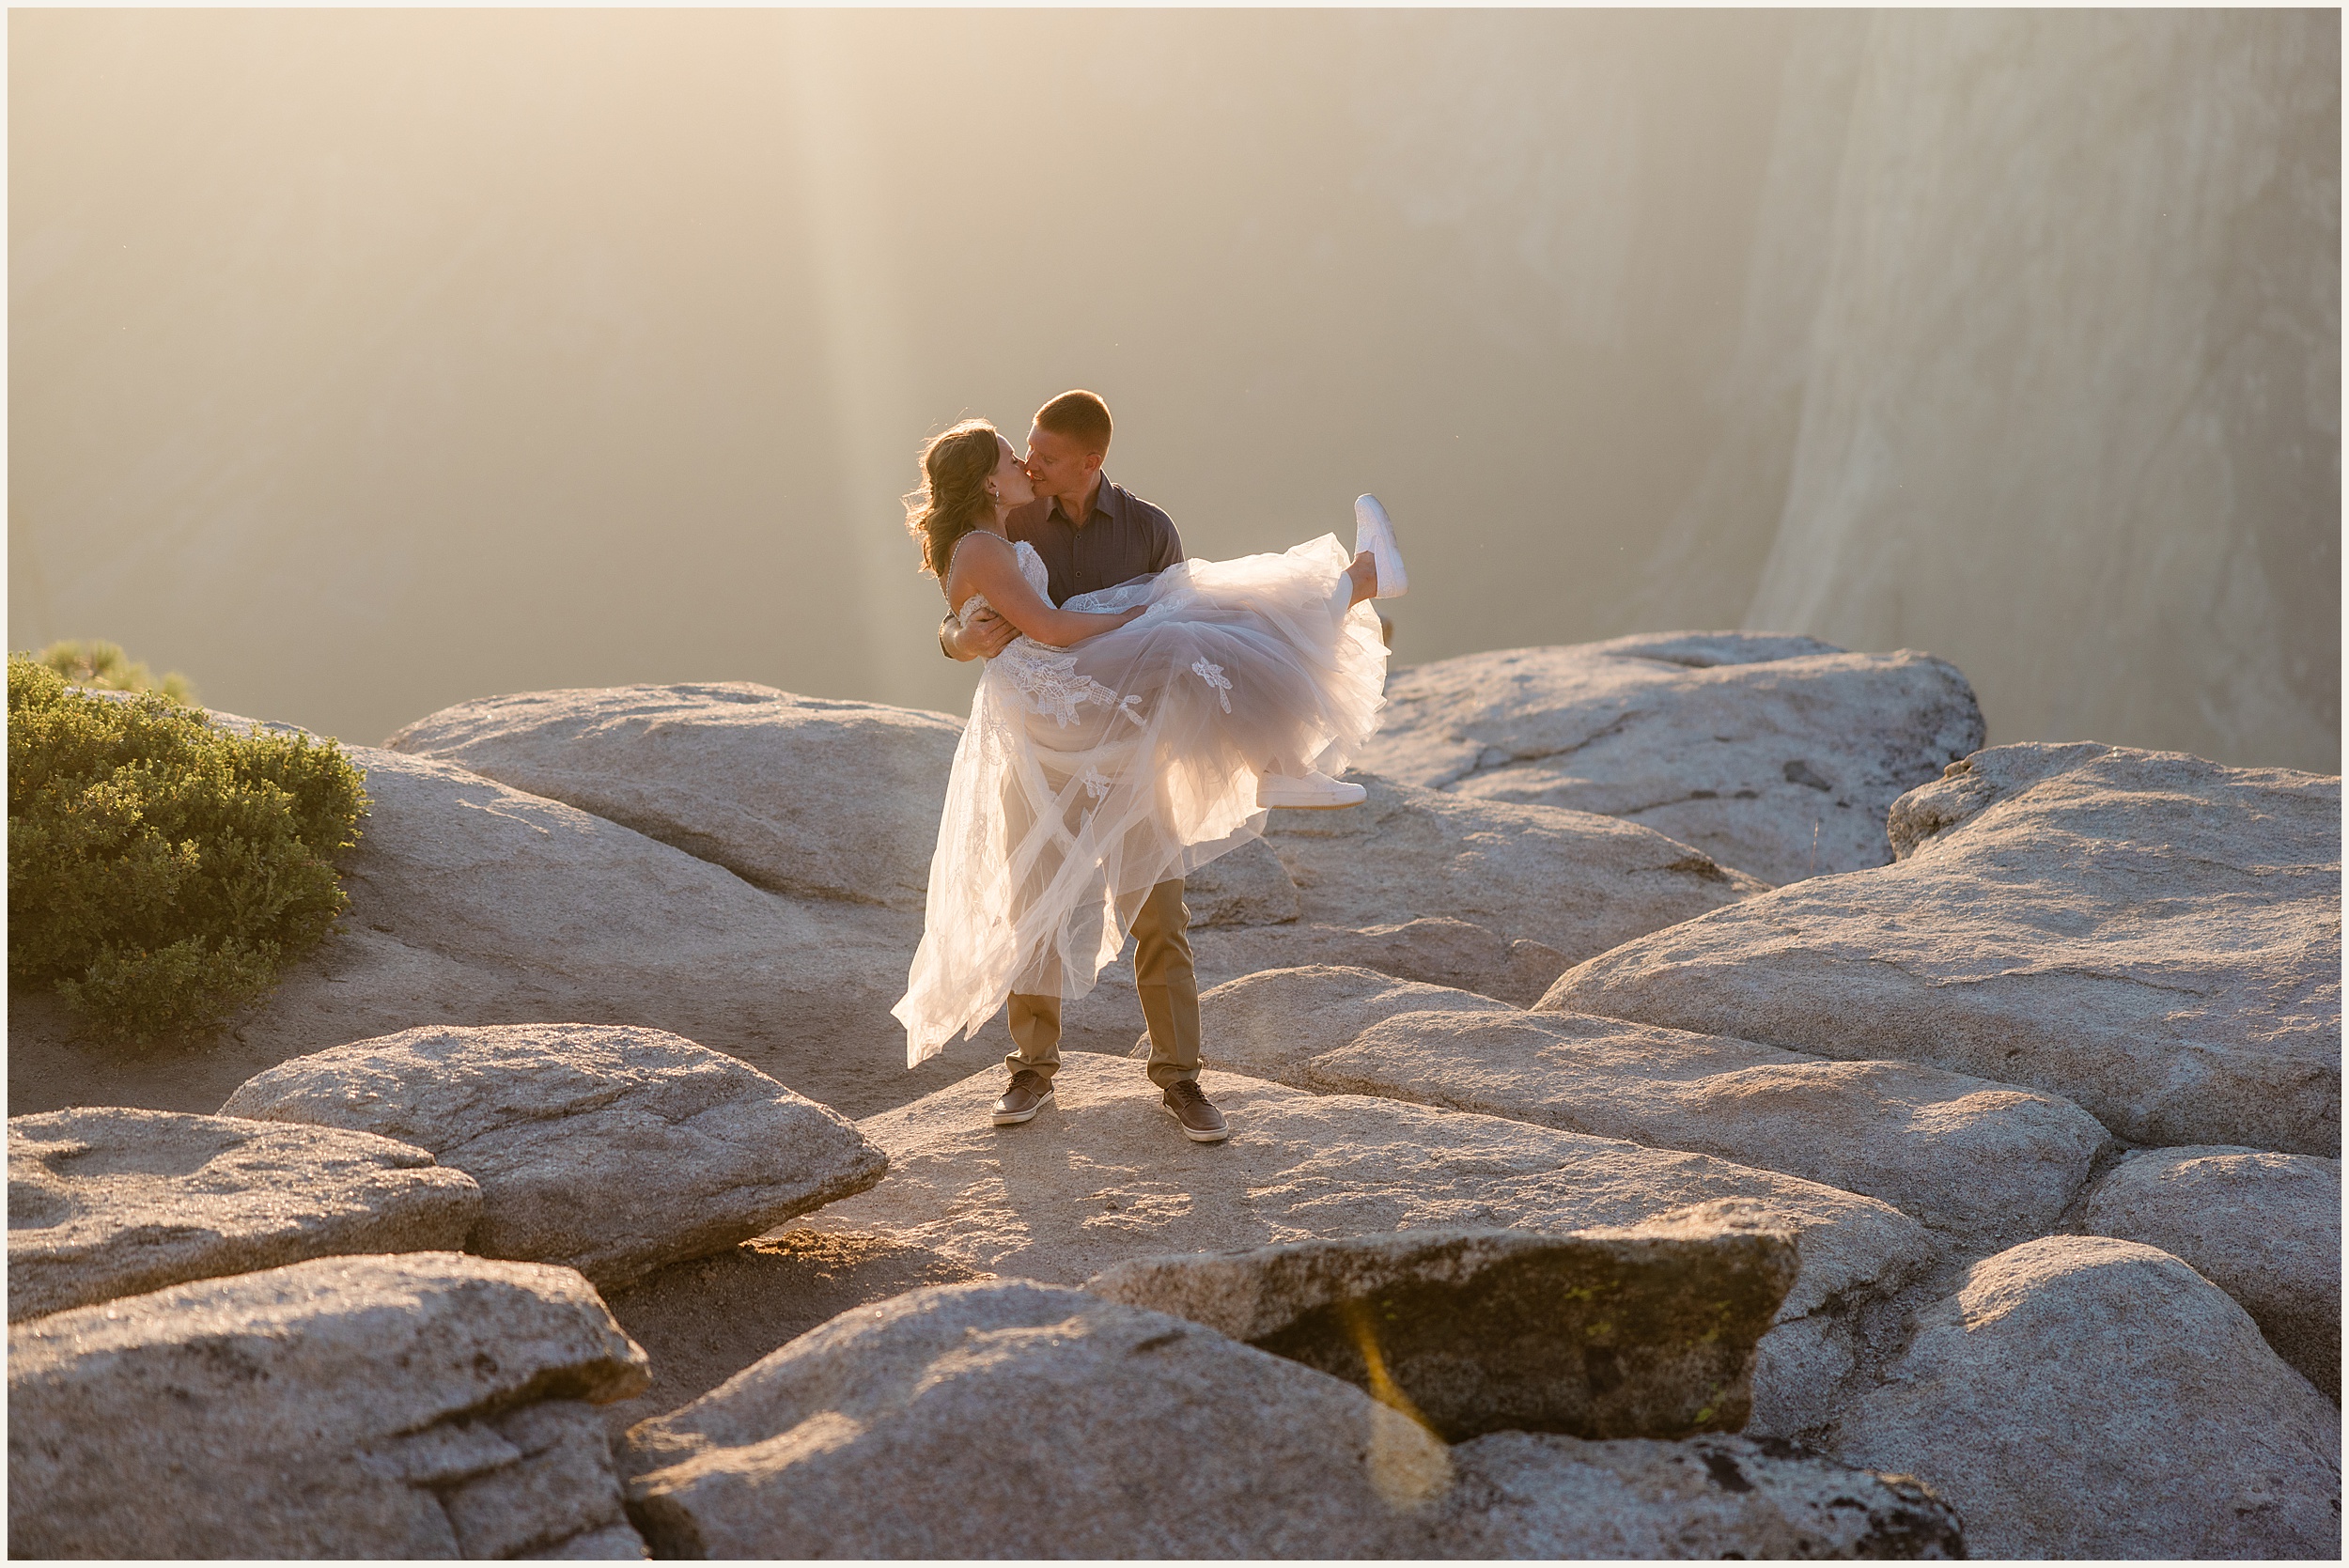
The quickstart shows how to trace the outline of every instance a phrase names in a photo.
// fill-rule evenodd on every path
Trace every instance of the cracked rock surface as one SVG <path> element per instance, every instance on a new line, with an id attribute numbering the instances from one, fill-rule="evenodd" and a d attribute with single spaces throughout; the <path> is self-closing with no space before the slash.
<path id="1" fill-rule="evenodd" d="M 480 1190 L 468 1174 L 437 1165 L 427 1150 L 371 1133 L 113 1107 L 97 1106 L 8 1120 L 8 1306 L 10 1322 L 217 1275 L 239 1274 L 327 1255 L 458 1250 L 480 1213 Z"/>
<path id="2" fill-rule="evenodd" d="M 1088 1280 L 1085 1289 L 1105 1298 L 1177 1315 L 1349 1382 L 1415 1416 L 1455 1444 L 1497 1430 L 1562 1432 L 1587 1438 L 1669 1437 L 1739 1430 L 1748 1422 L 1756 1343 L 1770 1327 L 1798 1265 L 1791 1236 L 1755 1229 L 1680 1223 L 1648 1229 L 1596 1230 L 1549 1236 L 1509 1231 L 1413 1232 L 1132 1261 Z"/>
<path id="3" fill-rule="evenodd" d="M 592 1545 L 617 1555 L 641 1555 L 623 1516 L 618 1483 L 590 1404 L 629 1396 L 646 1385 L 645 1358 L 574 1270 L 439 1252 L 328 1259 L 192 1283 L 12 1325 L 8 1356 L 9 1553 L 27 1557 L 406 1558 L 559 1555 Z"/>
<path id="4" fill-rule="evenodd" d="M 1391 678 L 1381 729 L 1356 762 L 1364 770 L 1461 797 L 1550 805 L 1634 820 L 1773 884 L 1887 862 L 1885 818 L 1893 800 L 1982 746 L 1986 731 L 1971 687 L 1952 664 L 1913 651 L 1856 655 L 1807 637 L 1745 631 L 1647 634 L 1591 644 L 1484 652 L 1399 670 Z"/>
<path id="5" fill-rule="evenodd" d="M 1220 986 L 1202 997 L 1202 1016 L 1216 1063 L 1319 1093 L 1371 1094 L 1720 1157 L 1884 1200 L 1978 1253 L 2051 1231 L 2084 1185 L 2109 1135 L 2092 1116 L 2057 1095 L 1903 1062 L 1838 1062 L 1745 1041 L 1573 1013 L 1519 1011 L 1466 992 L 1403 984 L 1360 969 L 1320 968 L 1265 971 Z"/>
<path id="6" fill-rule="evenodd" d="M 1539 1547 L 1555 1556 L 1608 1555 L 1613 1544 L 1670 1542 L 1719 1556 L 1958 1555 L 1956 1521 L 1918 1488 L 1737 1439 L 1593 1444 L 1509 1434 L 1449 1449 L 1414 1421 L 1345 1383 L 1181 1319 L 1025 1281 L 928 1288 L 844 1314 L 785 1346 L 690 1406 L 634 1427 L 622 1449 L 632 1514 L 662 1554 L 717 1557 L 1453 1558 Z"/>
<path id="7" fill-rule="evenodd" d="M 1846 1413 L 1835 1452 L 1844 1462 L 1917 1476 L 1958 1510 L 1973 1554 L 1994 1558 L 2338 1558 L 2341 1545 L 2341 1412 L 2274 1353 L 2242 1308 L 2178 1259 L 2141 1244 L 2097 1236 L 2048 1236 L 1975 1264 L 1955 1294 L 1920 1313 L 1915 1340 L 1889 1380 Z"/>
<path id="8" fill-rule="evenodd" d="M 728 1056 L 656 1030 L 578 1024 L 422 1028 L 297 1059 L 254 1078 L 229 1097 L 223 1115 L 352 1128 L 414 1143 L 480 1184 L 482 1209 L 468 1246 L 488 1256 L 566 1263 L 610 1288 L 670 1262 L 724 1250 L 807 1211 L 870 1187 L 885 1171 L 885 1156 L 847 1120 Z"/>
<path id="9" fill-rule="evenodd" d="M 1711 1222 L 1795 1233 L 1801 1267 L 1764 1348 L 1754 1388 L 1758 1423 L 1780 1432 L 1834 1379 L 1819 1360 L 1851 1304 L 1894 1295 L 1937 1261 L 1935 1245 L 1918 1222 L 1878 1201 L 1702 1155 L 1655 1149 L 1494 1118 L 1355 1095 L 1322 1095 L 1212 1070 L 1200 1081 L 1233 1126 L 1228 1143 L 1188 1144 L 1163 1112 L 1158 1094 L 1134 1063 L 1087 1054 L 1064 1058 L 1052 1099 L 1032 1123 L 999 1130 L 988 1123 L 1002 1076 L 994 1069 L 859 1126 L 890 1154 L 891 1173 L 871 1190 L 798 1222 L 809 1230 L 866 1233 L 929 1249 L 971 1268 L 1074 1285 L 1129 1259 L 1430 1228 L 1508 1228 L 1553 1234 L 1646 1222 L 1700 1209 Z M 1772 1357 L 1781 1335 L 1802 1342 L 1799 1355 Z"/>
<path id="10" fill-rule="evenodd" d="M 1781 1441 L 1714 1435 L 1677 1443 L 1641 1439 L 1589 1443 L 1566 1435 L 1496 1433 L 1454 1449 L 1455 1486 L 1443 1502 L 1439 1557 L 1473 1559 L 1950 1560 L 1968 1556 L 1958 1514 L 1914 1479 L 1859 1470 Z"/>
<path id="11" fill-rule="evenodd" d="M 2339 779 L 2280 769 L 2232 768 L 2186 755 L 2099 746 L 2028 744 L 1984 751 L 1898 802 L 1890 816 L 1898 863 L 1786 887 L 1634 941 L 1566 972 L 1537 1005 L 1752 1040 L 1842 1060 L 1899 1059 L 2047 1091 L 2072 1100 L 2127 1141 L 2164 1145 L 2219 1143 L 2339 1157 L 2341 1104 L 2341 810 Z"/>

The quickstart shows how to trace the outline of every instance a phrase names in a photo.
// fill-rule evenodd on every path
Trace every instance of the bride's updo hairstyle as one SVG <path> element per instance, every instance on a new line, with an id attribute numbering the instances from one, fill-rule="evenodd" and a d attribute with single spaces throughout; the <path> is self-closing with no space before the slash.
<path id="1" fill-rule="evenodd" d="M 942 579 L 957 543 L 991 514 L 994 504 L 984 486 L 999 465 L 1001 437 L 994 427 L 982 418 L 960 422 L 930 441 L 922 453 L 923 487 L 905 497 L 908 528 L 922 548 L 924 571 Z"/>

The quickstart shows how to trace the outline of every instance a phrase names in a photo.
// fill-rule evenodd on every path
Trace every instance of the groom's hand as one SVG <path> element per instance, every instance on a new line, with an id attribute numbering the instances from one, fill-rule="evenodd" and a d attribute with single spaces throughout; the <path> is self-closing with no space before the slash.
<path id="1" fill-rule="evenodd" d="M 990 608 L 982 607 L 973 613 L 953 636 L 953 646 L 949 651 L 961 658 L 978 658 L 990 659 L 1001 653 L 1019 634 L 1015 627 Z"/>

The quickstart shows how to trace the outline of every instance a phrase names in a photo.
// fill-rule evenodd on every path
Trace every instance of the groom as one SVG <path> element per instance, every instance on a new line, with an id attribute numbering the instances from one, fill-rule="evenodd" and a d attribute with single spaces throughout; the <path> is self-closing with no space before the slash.
<path id="1" fill-rule="evenodd" d="M 1036 493 L 1034 502 L 1009 514 L 1009 536 L 1033 546 L 1047 567 L 1052 603 L 1164 570 L 1184 558 L 1179 537 L 1167 514 L 1106 478 L 1100 470 L 1113 429 L 1107 405 L 1092 392 L 1070 390 L 1037 411 L 1028 438 L 1025 469 Z M 1154 886 L 1134 921 L 1136 990 L 1149 1029 L 1149 1079 L 1162 1090 L 1162 1106 L 1193 1142 L 1217 1143 L 1230 1136 L 1226 1121 L 1198 1087 L 1202 1027 L 1180 877 Z M 1059 1064 L 1063 1002 L 1058 996 L 1012 994 L 1007 1017 L 1016 1049 L 1005 1059 L 1013 1077 L 991 1117 L 998 1127 L 1026 1123 L 1052 1094 L 1051 1079 Z M 950 613 L 940 628 L 941 651 L 958 660 L 994 657 L 1019 634 L 1009 622 L 984 607 L 965 626 Z"/>

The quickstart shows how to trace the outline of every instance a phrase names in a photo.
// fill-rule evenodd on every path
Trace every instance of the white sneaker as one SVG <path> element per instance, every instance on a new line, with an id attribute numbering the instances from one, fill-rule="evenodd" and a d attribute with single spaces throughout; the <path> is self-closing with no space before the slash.
<path id="1" fill-rule="evenodd" d="M 1336 809 L 1358 804 L 1366 798 L 1366 790 L 1361 785 L 1333 779 L 1316 770 L 1301 778 L 1268 774 L 1258 777 L 1257 805 L 1288 809 Z"/>
<path id="2" fill-rule="evenodd" d="M 1370 551 L 1375 558 L 1377 579 L 1375 598 L 1384 599 L 1403 597 L 1408 590 L 1408 578 L 1395 539 L 1392 524 L 1381 504 L 1373 495 L 1359 496 L 1354 506 L 1357 527 L 1355 552 Z"/>

